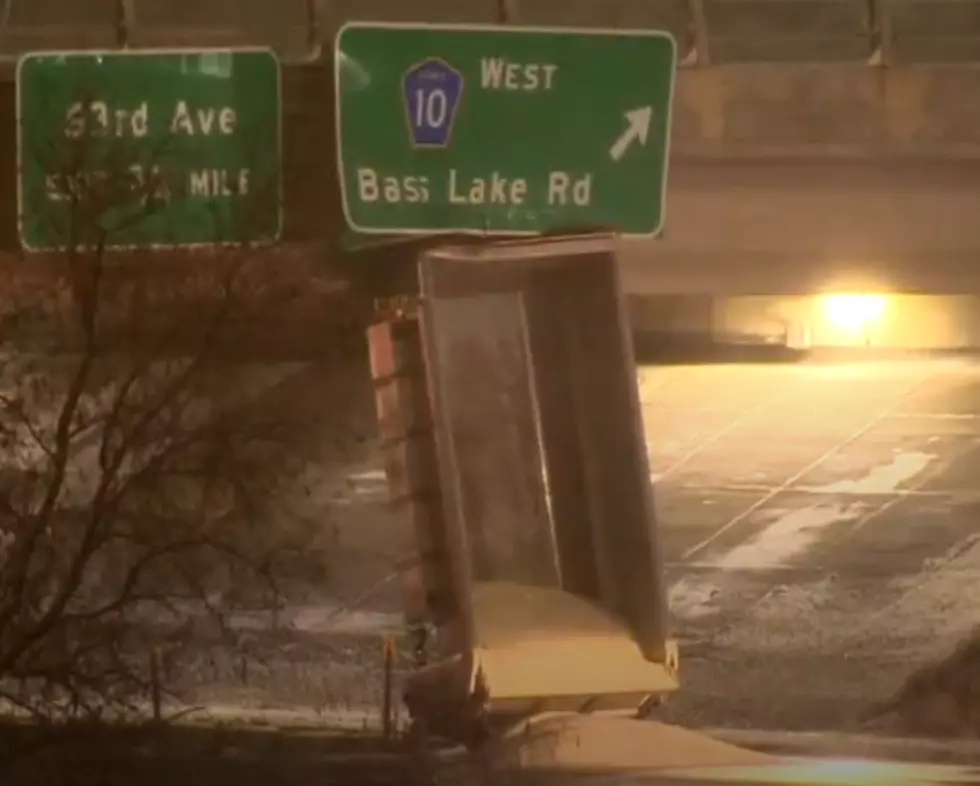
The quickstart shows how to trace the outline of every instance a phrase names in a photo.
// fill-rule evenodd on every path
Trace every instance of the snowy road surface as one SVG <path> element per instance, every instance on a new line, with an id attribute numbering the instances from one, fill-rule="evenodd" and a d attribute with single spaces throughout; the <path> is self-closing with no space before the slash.
<path id="1" fill-rule="evenodd" d="M 980 618 L 974 600 L 980 593 L 980 362 L 963 359 L 769 365 L 672 366 L 640 369 L 640 387 L 659 524 L 665 548 L 675 633 L 681 644 L 682 691 L 666 710 L 672 718 L 695 724 L 794 728 L 845 727 L 861 707 L 890 693 L 913 668 L 948 651 Z M 347 601 L 367 592 L 353 617 L 321 604 L 294 610 L 299 639 L 289 645 L 288 690 L 280 690 L 276 667 L 251 680 L 247 695 L 267 707 L 304 698 L 317 705 L 332 704 L 331 691 L 342 690 L 348 703 L 377 702 L 379 647 L 371 632 L 388 632 L 398 619 L 393 591 L 383 580 L 404 542 L 382 502 L 384 485 L 378 462 L 369 456 L 330 480 L 339 538 L 332 584 Z M 331 669 L 328 639 L 336 627 L 341 663 Z M 214 701 L 236 701 L 237 689 L 214 691 L 213 684 L 204 693 Z M 369 688 L 363 700 L 354 695 L 357 671 L 364 671 Z"/>
<path id="2" fill-rule="evenodd" d="M 665 544 L 674 628 L 682 647 L 683 693 L 669 710 L 692 722 L 798 728 L 847 725 L 863 704 L 889 694 L 913 667 L 944 655 L 980 621 L 976 600 L 980 589 L 980 364 L 964 360 L 647 369 L 642 374 L 641 386 L 659 521 Z"/>

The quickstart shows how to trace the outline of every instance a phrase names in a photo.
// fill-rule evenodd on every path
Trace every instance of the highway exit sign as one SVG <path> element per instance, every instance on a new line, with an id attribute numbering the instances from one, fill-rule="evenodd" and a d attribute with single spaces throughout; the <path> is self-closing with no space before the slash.
<path id="1" fill-rule="evenodd" d="M 280 63 L 271 49 L 232 49 L 39 52 L 23 55 L 17 66 L 18 209 L 21 244 L 28 250 L 46 250 L 98 243 L 108 247 L 196 246 L 275 241 L 279 236 L 282 220 L 281 194 Z"/>
<path id="2" fill-rule="evenodd" d="M 656 236 L 663 226 L 671 107 L 676 60 L 676 43 L 667 32 L 373 23 L 343 25 L 335 41 L 338 158 L 344 211 L 348 224 L 356 232 L 420 234 L 462 232 L 496 235 L 531 234 L 554 229 L 601 228 L 633 236 Z"/>

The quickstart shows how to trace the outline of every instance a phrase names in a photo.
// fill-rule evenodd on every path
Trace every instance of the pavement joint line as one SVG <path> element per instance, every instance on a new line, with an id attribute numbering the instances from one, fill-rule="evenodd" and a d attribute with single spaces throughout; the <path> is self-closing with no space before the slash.
<path id="1" fill-rule="evenodd" d="M 843 580 L 852 579 L 863 580 L 885 578 L 914 578 L 921 574 L 920 570 L 911 570 L 899 573 L 894 570 L 879 569 L 875 570 L 845 565 L 802 565 L 798 564 L 772 567 L 738 566 L 724 569 L 728 576 L 744 576 L 773 574 L 800 577 L 826 577 L 832 574 Z M 718 571 L 717 565 L 707 562 L 684 563 L 673 561 L 664 564 L 667 571 L 685 571 L 693 573 L 713 573 Z M 945 575 L 955 575 L 980 576 L 980 568 L 965 568 L 949 567 L 945 561 L 938 566 Z"/>
<path id="2" fill-rule="evenodd" d="M 690 449 L 660 473 L 651 473 L 656 482 L 662 481 L 674 473 L 707 448 L 745 423 L 764 411 L 770 405 L 789 396 L 799 385 L 792 382 L 800 383 L 798 379 L 789 381 L 779 392 L 767 397 L 746 410 L 742 410 L 722 428 L 713 432 Z"/>
<path id="3" fill-rule="evenodd" d="M 800 493 L 818 496 L 863 497 L 879 497 L 940 498 L 954 496 L 980 497 L 980 488 L 946 489 L 932 489 L 924 490 L 920 488 L 900 489 L 891 489 L 883 491 L 828 491 L 819 486 L 791 486 L 785 489 L 775 486 L 746 484 L 706 485 L 694 483 L 674 485 L 674 489 L 704 491 L 710 493 L 753 493 L 768 494 L 774 491 L 778 493 Z"/>
<path id="4" fill-rule="evenodd" d="M 775 487 L 770 486 L 751 484 L 735 484 L 707 485 L 695 483 L 678 484 L 676 488 L 687 490 L 700 490 L 717 493 L 734 492 L 744 492 L 767 493 Z"/>
<path id="5" fill-rule="evenodd" d="M 736 566 L 725 569 L 726 574 L 737 574 L 741 573 L 750 574 L 781 573 L 804 573 L 825 574 L 833 571 L 828 567 L 821 565 L 816 566 L 806 565 L 787 565 L 781 565 L 761 567 L 749 566 Z M 717 571 L 718 567 L 716 563 L 709 561 L 687 561 L 683 562 L 672 561 L 665 563 L 665 567 L 672 570 L 683 569 L 689 569 L 699 571 Z"/>
<path id="6" fill-rule="evenodd" d="M 677 370 L 675 374 L 671 375 L 665 374 L 655 381 L 650 381 L 649 377 L 640 380 L 638 386 L 641 396 L 642 394 L 663 390 L 667 385 L 677 382 L 679 378 L 690 377 L 693 370 L 693 367 L 685 367 Z M 642 366 L 637 369 L 642 374 L 643 368 Z"/>
<path id="7" fill-rule="evenodd" d="M 905 419 L 916 420 L 920 419 L 929 420 L 962 420 L 971 421 L 980 420 L 980 413 L 926 413 L 904 412 L 898 412 L 888 416 L 892 419 Z"/>
<path id="8" fill-rule="evenodd" d="M 934 378 L 935 373 L 921 376 L 904 388 L 891 404 L 872 417 L 862 426 L 836 445 L 821 454 L 785 481 L 724 524 L 713 533 L 691 547 L 682 555 L 685 560 L 702 551 L 724 534 L 770 502 L 776 496 L 789 488 L 825 461 L 848 445 L 856 441 L 880 423 L 916 390 L 923 386 L 927 380 Z"/>

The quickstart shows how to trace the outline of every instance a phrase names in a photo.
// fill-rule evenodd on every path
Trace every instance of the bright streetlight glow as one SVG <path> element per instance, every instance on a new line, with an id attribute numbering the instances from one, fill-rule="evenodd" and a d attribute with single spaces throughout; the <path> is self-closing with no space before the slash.
<path id="1" fill-rule="evenodd" d="M 886 303 L 886 296 L 880 294 L 837 293 L 820 296 L 821 309 L 828 322 L 841 329 L 850 330 L 864 330 L 880 319 L 885 309 Z"/>

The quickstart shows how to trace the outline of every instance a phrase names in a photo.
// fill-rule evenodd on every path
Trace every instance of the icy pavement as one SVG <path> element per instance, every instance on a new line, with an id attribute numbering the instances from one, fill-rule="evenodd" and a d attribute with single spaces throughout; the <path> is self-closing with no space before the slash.
<path id="1" fill-rule="evenodd" d="M 682 691 L 664 710 L 667 718 L 697 725 L 795 729 L 849 728 L 862 708 L 889 695 L 913 668 L 950 650 L 979 621 L 975 602 L 980 570 L 980 365 L 967 361 L 665 367 L 641 371 L 641 389 L 658 519 L 666 556 L 675 634 L 681 645 Z M 385 486 L 378 457 L 364 445 L 348 460 L 311 467 L 312 494 L 330 525 L 328 582 L 288 606 L 282 633 L 255 635 L 249 644 L 255 664 L 201 659 L 182 679 L 191 702 L 323 713 L 337 708 L 375 718 L 381 690 L 382 637 L 399 631 L 397 592 L 390 578 L 393 562 L 406 548 L 408 534 L 383 503 Z M 245 617 L 235 621 L 245 635 L 262 621 Z"/>
<path id="2" fill-rule="evenodd" d="M 980 620 L 974 601 L 980 574 L 980 366 L 965 360 L 834 365 L 816 364 L 651 369 L 644 371 L 645 414 L 659 520 L 668 560 L 675 633 L 681 641 L 682 691 L 668 711 L 671 717 L 695 723 L 799 729 L 848 727 L 863 707 L 890 694 L 913 668 L 947 654 Z"/>

